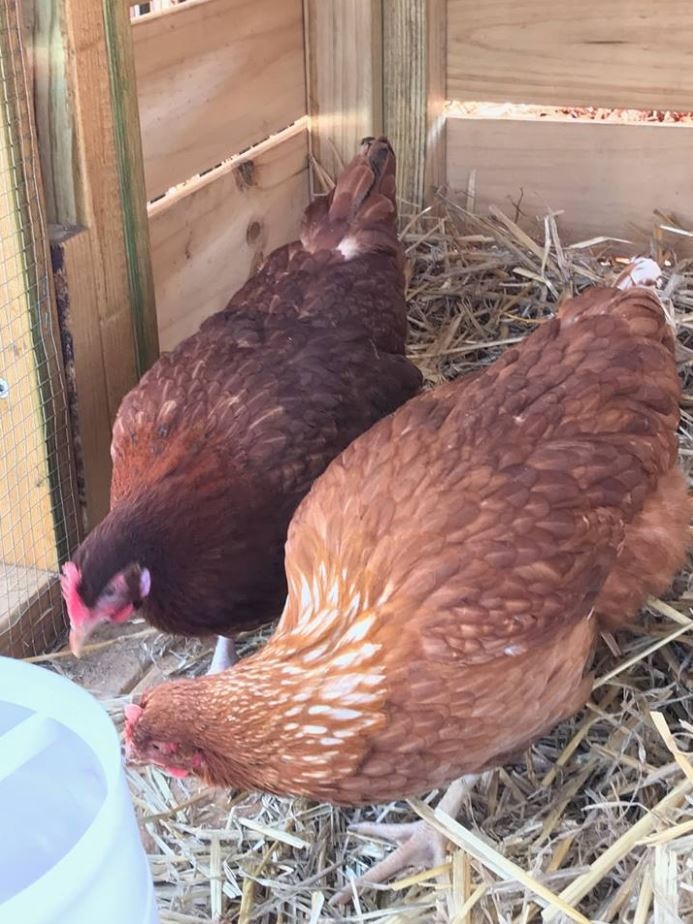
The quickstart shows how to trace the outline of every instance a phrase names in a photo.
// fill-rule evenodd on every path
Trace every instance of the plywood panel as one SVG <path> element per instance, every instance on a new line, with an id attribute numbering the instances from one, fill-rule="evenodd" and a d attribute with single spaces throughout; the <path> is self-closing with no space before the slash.
<path id="1" fill-rule="evenodd" d="M 482 215 L 490 203 L 498 205 L 513 218 L 518 204 L 522 218 L 528 221 L 551 210 L 564 210 L 558 221 L 570 242 L 602 235 L 625 237 L 640 243 L 647 241 L 655 221 L 655 208 L 674 215 L 688 227 L 693 229 L 693 174 L 691 167 L 693 128 L 676 125 L 625 125 L 597 122 L 548 122 L 513 120 L 455 119 L 448 122 L 448 182 L 453 189 L 466 190 L 471 169 L 476 171 L 476 210 Z"/>
<path id="2" fill-rule="evenodd" d="M 690 110 L 693 100 L 693 3 L 687 0 L 584 0 L 580 3 L 555 0 L 448 0 L 448 99 L 627 108 Z"/>
<path id="3" fill-rule="evenodd" d="M 308 77 L 308 109 L 311 119 L 311 152 L 330 177 L 335 178 L 354 156 L 363 137 L 380 134 L 383 130 L 382 43 L 382 0 L 306 0 L 306 62 Z"/>
<path id="4" fill-rule="evenodd" d="M 221 163 L 225 159 L 285 127 L 305 113 L 305 89 L 302 6 L 301 0 L 193 0 L 174 8 L 136 20 L 132 23 L 148 197 L 153 198 L 181 181 Z"/>
<path id="5" fill-rule="evenodd" d="M 221 309 L 271 250 L 297 237 L 303 211 L 308 201 L 307 156 L 307 133 L 304 126 L 288 131 L 281 141 L 265 145 L 252 155 L 218 171 L 172 202 L 154 205 L 150 219 L 153 265 L 159 317 L 159 336 L 162 349 L 168 349 L 196 330 L 204 318 Z"/>

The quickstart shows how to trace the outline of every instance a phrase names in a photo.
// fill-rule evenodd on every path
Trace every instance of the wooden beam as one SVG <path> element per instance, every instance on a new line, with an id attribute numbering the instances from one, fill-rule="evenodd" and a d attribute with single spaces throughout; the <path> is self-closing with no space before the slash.
<path id="1" fill-rule="evenodd" d="M 404 213 L 419 211 L 429 201 L 434 190 L 445 181 L 445 120 L 444 116 L 446 51 L 446 0 L 383 0 L 383 51 L 384 69 L 383 92 L 384 128 L 397 154 L 397 182 L 401 208 Z"/>
<path id="2" fill-rule="evenodd" d="M 303 47 L 302 0 L 205 0 L 193 3 L 189 2 L 132 21 L 148 195 L 151 200 L 175 185 L 209 169 L 284 128 L 305 114 L 305 73 Z M 118 10 L 121 20 L 127 15 L 121 4 L 103 1 Z"/>
<path id="3" fill-rule="evenodd" d="M 181 191 L 173 198 L 155 203 L 151 210 L 152 251 L 159 309 L 160 337 L 163 348 L 169 349 L 196 330 L 204 318 L 221 309 L 272 250 L 298 236 L 301 218 L 308 201 L 307 134 L 305 126 L 294 126 L 276 139 L 257 148 Z"/>
<path id="4" fill-rule="evenodd" d="M 153 289 L 148 267 L 150 260 L 138 124 L 132 101 L 134 93 L 130 28 L 125 6 L 117 3 L 105 18 L 101 4 L 88 0 L 34 0 L 32 49 L 35 110 L 48 218 L 58 238 L 65 229 L 83 228 L 89 240 L 80 241 L 80 262 L 69 269 L 73 283 L 79 287 L 71 304 L 79 303 L 90 293 L 90 334 L 81 338 L 90 350 L 78 359 L 79 364 L 94 363 L 90 381 L 104 380 L 106 390 L 98 404 L 87 394 L 78 421 L 85 434 L 103 433 L 104 427 L 110 427 L 121 401 L 157 353 Z M 104 440 L 100 439 L 102 473 L 91 483 L 100 485 L 101 496 L 91 495 L 94 505 L 87 513 L 90 523 L 107 505 L 106 485 L 110 464 Z"/>
<path id="5" fill-rule="evenodd" d="M 129 11 L 120 4 L 103 0 L 104 31 L 109 66 L 116 160 L 118 174 L 134 336 L 137 375 L 141 376 L 159 356 L 158 331 L 149 244 L 147 204 L 134 53 Z"/>
<path id="6" fill-rule="evenodd" d="M 670 215 L 687 229 L 693 228 L 693 182 L 691 178 L 691 151 L 693 147 L 693 128 L 674 124 L 622 124 L 604 122 L 450 118 L 448 125 L 448 184 L 464 195 L 471 171 L 475 170 L 476 211 L 481 215 L 494 203 L 527 228 L 552 209 L 561 212 L 557 220 L 565 244 L 605 235 L 629 239 L 638 252 L 647 245 L 657 221 L 655 210 Z M 686 237 L 670 237 L 680 255 L 691 250 Z M 619 245 L 625 253 L 629 248 Z"/>
<path id="7" fill-rule="evenodd" d="M 305 0 L 304 8 L 307 81 L 307 106 L 310 119 L 310 140 L 311 154 L 333 179 L 346 163 L 353 158 L 362 137 L 381 133 L 383 126 L 382 101 L 382 0 Z"/>
<path id="8" fill-rule="evenodd" d="M 594 107 L 690 110 L 693 97 L 693 5 L 687 0 L 611 0 L 583 0 L 579 3 L 562 0 L 448 0 L 448 94 L 451 99 Z"/>

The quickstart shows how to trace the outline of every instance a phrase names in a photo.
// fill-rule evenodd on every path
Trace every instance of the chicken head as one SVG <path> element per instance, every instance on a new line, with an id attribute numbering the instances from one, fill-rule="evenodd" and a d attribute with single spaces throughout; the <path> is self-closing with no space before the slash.
<path id="1" fill-rule="evenodd" d="M 121 623 L 128 619 L 140 606 L 149 593 L 151 586 L 151 576 L 148 569 L 134 562 L 105 581 L 102 587 L 95 591 L 85 585 L 80 568 L 73 562 L 68 562 L 63 567 L 61 587 L 70 622 L 70 647 L 74 655 L 79 658 L 84 643 L 98 625 L 105 622 Z"/>
<path id="2" fill-rule="evenodd" d="M 172 776 L 178 778 L 185 778 L 192 774 L 204 776 L 206 761 L 202 750 L 188 741 L 153 737 L 147 727 L 147 721 L 142 721 L 144 706 L 132 703 L 124 708 L 125 725 L 124 729 L 125 755 L 127 761 L 136 764 L 154 764 Z"/>

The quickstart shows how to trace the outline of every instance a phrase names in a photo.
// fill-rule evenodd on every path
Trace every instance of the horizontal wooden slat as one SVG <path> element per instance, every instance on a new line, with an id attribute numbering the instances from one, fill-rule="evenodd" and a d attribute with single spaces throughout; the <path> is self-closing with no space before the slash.
<path id="1" fill-rule="evenodd" d="M 604 234 L 643 243 L 651 236 L 656 209 L 675 216 L 691 230 L 693 226 L 693 174 L 691 164 L 693 129 L 677 125 L 625 125 L 602 122 L 454 119 L 448 121 L 447 161 L 448 183 L 454 190 L 467 190 L 470 170 L 476 170 L 476 212 L 484 215 L 490 202 L 514 217 L 517 204 L 525 221 L 546 214 L 549 209 L 564 211 L 557 220 L 568 244 Z"/>
<path id="2" fill-rule="evenodd" d="M 132 21 L 147 191 L 151 199 L 179 182 L 216 165 L 228 157 L 282 129 L 305 113 L 305 85 L 301 0 L 193 0 L 180 6 Z"/>
<path id="3" fill-rule="evenodd" d="M 253 156 L 221 169 L 186 194 L 181 195 L 168 205 L 165 200 L 153 207 L 150 219 L 151 242 L 161 349 L 169 349 L 197 329 L 203 319 L 223 307 L 271 250 L 297 237 L 302 214 L 308 202 L 307 133 L 304 127 L 297 127 L 278 142 L 264 146 Z"/>
<path id="4" fill-rule="evenodd" d="M 529 0 L 448 0 L 448 98 L 453 99 L 602 107 L 689 110 L 693 104 L 693 3 L 686 0 Z"/>

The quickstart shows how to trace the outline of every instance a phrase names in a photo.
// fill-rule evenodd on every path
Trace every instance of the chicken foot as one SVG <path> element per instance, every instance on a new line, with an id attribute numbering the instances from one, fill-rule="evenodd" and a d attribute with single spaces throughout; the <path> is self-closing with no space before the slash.
<path id="1" fill-rule="evenodd" d="M 231 637 L 218 636 L 212 661 L 206 675 L 219 673 L 226 670 L 232 666 L 238 661 L 238 657 L 234 639 Z"/>
<path id="2" fill-rule="evenodd" d="M 445 862 L 447 838 L 423 821 L 405 823 L 384 823 L 362 822 L 350 826 L 348 830 L 370 837 L 379 837 L 393 842 L 398 845 L 394 851 L 376 864 L 364 874 L 343 887 L 331 900 L 332 905 L 343 904 L 353 897 L 354 889 L 366 884 L 381 883 L 398 873 L 410 867 L 420 867 L 428 869 L 440 866 Z M 452 782 L 438 804 L 439 808 L 454 819 L 458 815 L 463 803 L 482 775 L 470 774 Z"/>

